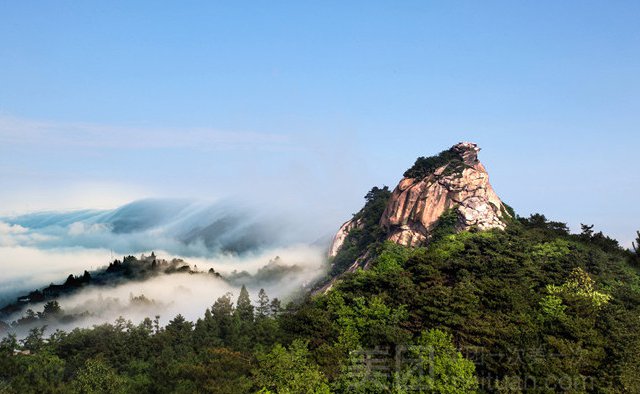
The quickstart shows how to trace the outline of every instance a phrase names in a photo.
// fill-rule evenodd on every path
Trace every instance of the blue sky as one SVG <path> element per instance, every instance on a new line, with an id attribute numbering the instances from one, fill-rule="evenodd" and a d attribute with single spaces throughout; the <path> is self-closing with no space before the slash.
<path id="1" fill-rule="evenodd" d="M 35 210 L 110 207 L 141 197 L 188 197 L 212 199 L 239 195 L 268 207 L 274 205 L 316 214 L 321 228 L 333 228 L 358 209 L 367 190 L 374 185 L 394 185 L 417 156 L 434 154 L 463 139 L 477 142 L 483 149 L 481 156 L 498 194 L 522 215 L 540 211 L 575 228 L 585 221 L 628 244 L 640 225 L 638 150 L 640 119 L 640 3 L 636 1 L 494 1 L 210 2 L 99 2 L 43 1 L 39 2 L 2 2 L 0 13 L 0 213 L 8 214 Z"/>

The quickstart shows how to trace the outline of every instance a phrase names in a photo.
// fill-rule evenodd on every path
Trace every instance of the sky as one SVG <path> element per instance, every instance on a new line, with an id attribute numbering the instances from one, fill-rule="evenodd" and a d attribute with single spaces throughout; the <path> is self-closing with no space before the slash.
<path id="1" fill-rule="evenodd" d="M 334 230 L 363 204 L 363 197 L 373 185 L 395 185 L 416 157 L 433 155 L 460 141 L 477 142 L 497 194 L 523 216 L 539 211 L 576 229 L 587 222 L 629 246 L 640 226 L 638 147 L 640 128 L 640 1 L 364 1 L 174 2 L 140 1 L 80 2 L 71 1 L 5 2 L 0 3 L 0 216 L 46 210 L 114 207 L 144 197 L 184 197 L 202 199 L 243 198 L 267 209 L 276 206 L 310 214 L 319 229 Z"/>

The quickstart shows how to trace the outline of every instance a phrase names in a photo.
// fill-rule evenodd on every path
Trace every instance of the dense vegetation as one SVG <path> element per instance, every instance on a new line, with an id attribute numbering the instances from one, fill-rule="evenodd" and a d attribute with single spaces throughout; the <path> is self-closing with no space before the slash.
<path id="1" fill-rule="evenodd" d="M 328 274 L 330 278 L 342 273 L 360 257 L 366 255 L 367 251 L 373 249 L 378 246 L 385 233 L 383 228 L 379 224 L 381 218 L 391 194 L 387 186 L 382 188 L 374 187 L 365 195 L 365 204 L 363 208 L 353 216 L 352 221 L 357 224 L 348 234 L 342 247 L 332 261 L 332 266 Z"/>
<path id="2" fill-rule="evenodd" d="M 326 294 L 308 297 L 283 307 L 262 291 L 253 303 L 244 287 L 234 303 L 230 294 L 216 300 L 194 324 L 177 315 L 165 328 L 150 318 L 136 325 L 121 319 L 112 324 L 56 333 L 44 339 L 41 329 L 34 329 L 23 341 L 7 335 L 0 344 L 0 391 L 15 393 L 99 392 L 326 393 L 345 393 L 590 392 L 599 393 L 640 392 L 640 251 L 625 251 L 613 240 L 583 224 L 581 234 L 569 234 L 565 223 L 549 221 L 541 214 L 513 221 L 505 231 L 453 233 L 452 218 L 443 217 L 438 235 L 427 248 L 406 248 L 379 240 L 375 221 L 388 189 L 373 189 L 360 216 L 365 223 L 357 237 L 350 238 L 351 246 L 369 251 L 370 269 L 347 274 Z M 43 313 L 43 318 L 63 312 L 56 304 Z"/>
<path id="3" fill-rule="evenodd" d="M 433 173 L 436 169 L 443 166 L 447 166 L 442 175 L 449 175 L 462 172 L 467 166 L 458 152 L 457 153 L 453 147 L 449 149 L 441 152 L 437 155 L 428 157 L 420 157 L 417 159 L 412 167 L 405 171 L 406 172 L 402 175 L 407 178 L 421 179 L 428 175 Z"/>
<path id="4" fill-rule="evenodd" d="M 640 318 L 640 280 L 637 267 L 630 265 L 631 255 L 615 246 L 615 241 L 596 234 L 569 235 L 546 221 L 534 224 L 524 218 L 525 225 L 513 225 L 506 232 L 495 231 L 450 235 L 426 248 L 407 250 L 394 245 L 385 245 L 372 270 L 358 273 L 343 281 L 338 290 L 347 299 L 376 295 L 392 309 L 402 307 L 410 312 L 401 325 L 413 334 L 432 326 L 452 333 L 459 349 L 475 362 L 481 387 L 489 391 L 516 392 L 520 389 L 542 392 L 546 390 L 604 392 L 639 392 L 638 374 L 640 370 L 640 334 L 637 329 Z"/>

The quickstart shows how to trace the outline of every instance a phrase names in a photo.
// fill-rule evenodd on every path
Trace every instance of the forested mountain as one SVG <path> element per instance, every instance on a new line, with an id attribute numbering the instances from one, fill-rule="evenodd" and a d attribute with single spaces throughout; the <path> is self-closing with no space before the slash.
<path id="1" fill-rule="evenodd" d="M 154 251 L 148 256 L 143 255 L 139 258 L 132 256 L 126 256 L 121 259 L 115 259 L 106 266 L 91 273 L 85 270 L 82 275 L 76 275 L 70 274 L 63 283 L 57 284 L 53 283 L 41 289 L 36 289 L 18 297 L 15 302 L 4 305 L 0 308 L 0 325 L 8 317 L 31 306 L 45 303 L 57 302 L 58 298 L 76 293 L 90 286 L 106 288 L 129 282 L 141 282 L 157 276 L 179 273 L 198 274 L 208 274 L 220 279 L 221 275 L 212 268 L 205 272 L 198 271 L 196 267 L 192 267 L 182 259 L 174 258 L 169 261 L 156 257 Z M 27 309 L 27 314 L 15 322 L 15 326 L 38 324 L 37 316 L 33 310 Z M 58 316 L 64 319 L 73 319 L 75 316 Z"/>
<path id="2" fill-rule="evenodd" d="M 151 317 L 138 324 L 122 320 L 88 329 L 58 332 L 46 338 L 38 327 L 22 340 L 7 335 L 0 344 L 0 390 L 13 393 L 45 392 L 232 393 L 399 393 L 546 392 L 640 393 L 640 250 L 630 251 L 589 225 L 583 225 L 581 234 L 571 234 L 565 223 L 549 220 L 541 213 L 522 218 L 496 197 L 476 156 L 455 147 L 435 157 L 419 158 L 393 192 L 385 187 L 372 189 L 365 197 L 365 205 L 336 235 L 325 278 L 299 299 L 284 306 L 263 291 L 252 301 L 244 286 L 237 297 L 228 294 L 215 300 L 195 323 L 179 315 L 164 327 Z"/>

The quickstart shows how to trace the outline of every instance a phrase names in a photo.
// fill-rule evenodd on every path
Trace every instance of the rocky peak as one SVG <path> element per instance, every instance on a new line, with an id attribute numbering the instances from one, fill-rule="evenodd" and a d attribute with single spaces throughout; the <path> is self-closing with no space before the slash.
<path id="1" fill-rule="evenodd" d="M 414 246 L 426 243 L 430 237 L 432 231 L 442 214 L 451 209 L 458 215 L 456 229 L 460 231 L 475 227 L 482 230 L 494 228 L 504 229 L 506 225 L 505 219 L 509 216 L 508 211 L 494 191 L 489 182 L 489 176 L 477 156 L 480 149 L 476 144 L 469 142 L 461 142 L 436 156 L 417 159 L 413 167 L 407 171 L 393 192 L 380 221 L 381 226 L 387 230 L 389 240 L 403 245 Z"/>
<path id="2" fill-rule="evenodd" d="M 426 244 L 439 220 L 445 212 L 455 213 L 457 220 L 455 227 L 459 231 L 475 228 L 482 230 L 495 228 L 504 229 L 506 225 L 506 220 L 510 215 L 508 210 L 491 187 L 486 169 L 478 159 L 479 147 L 473 142 L 461 142 L 435 156 L 418 158 L 413 166 L 405 172 L 403 177 L 389 198 L 379 222 L 387 239 L 405 246 L 417 246 Z M 352 229 L 361 228 L 362 224 L 352 219 L 344 224 L 334 238 L 329 254 L 330 257 L 335 257 Z"/>
<path id="3" fill-rule="evenodd" d="M 480 150 L 476 143 L 466 142 L 461 142 L 450 148 L 459 155 L 465 164 L 471 166 L 477 163 L 478 161 L 477 155 Z"/>

